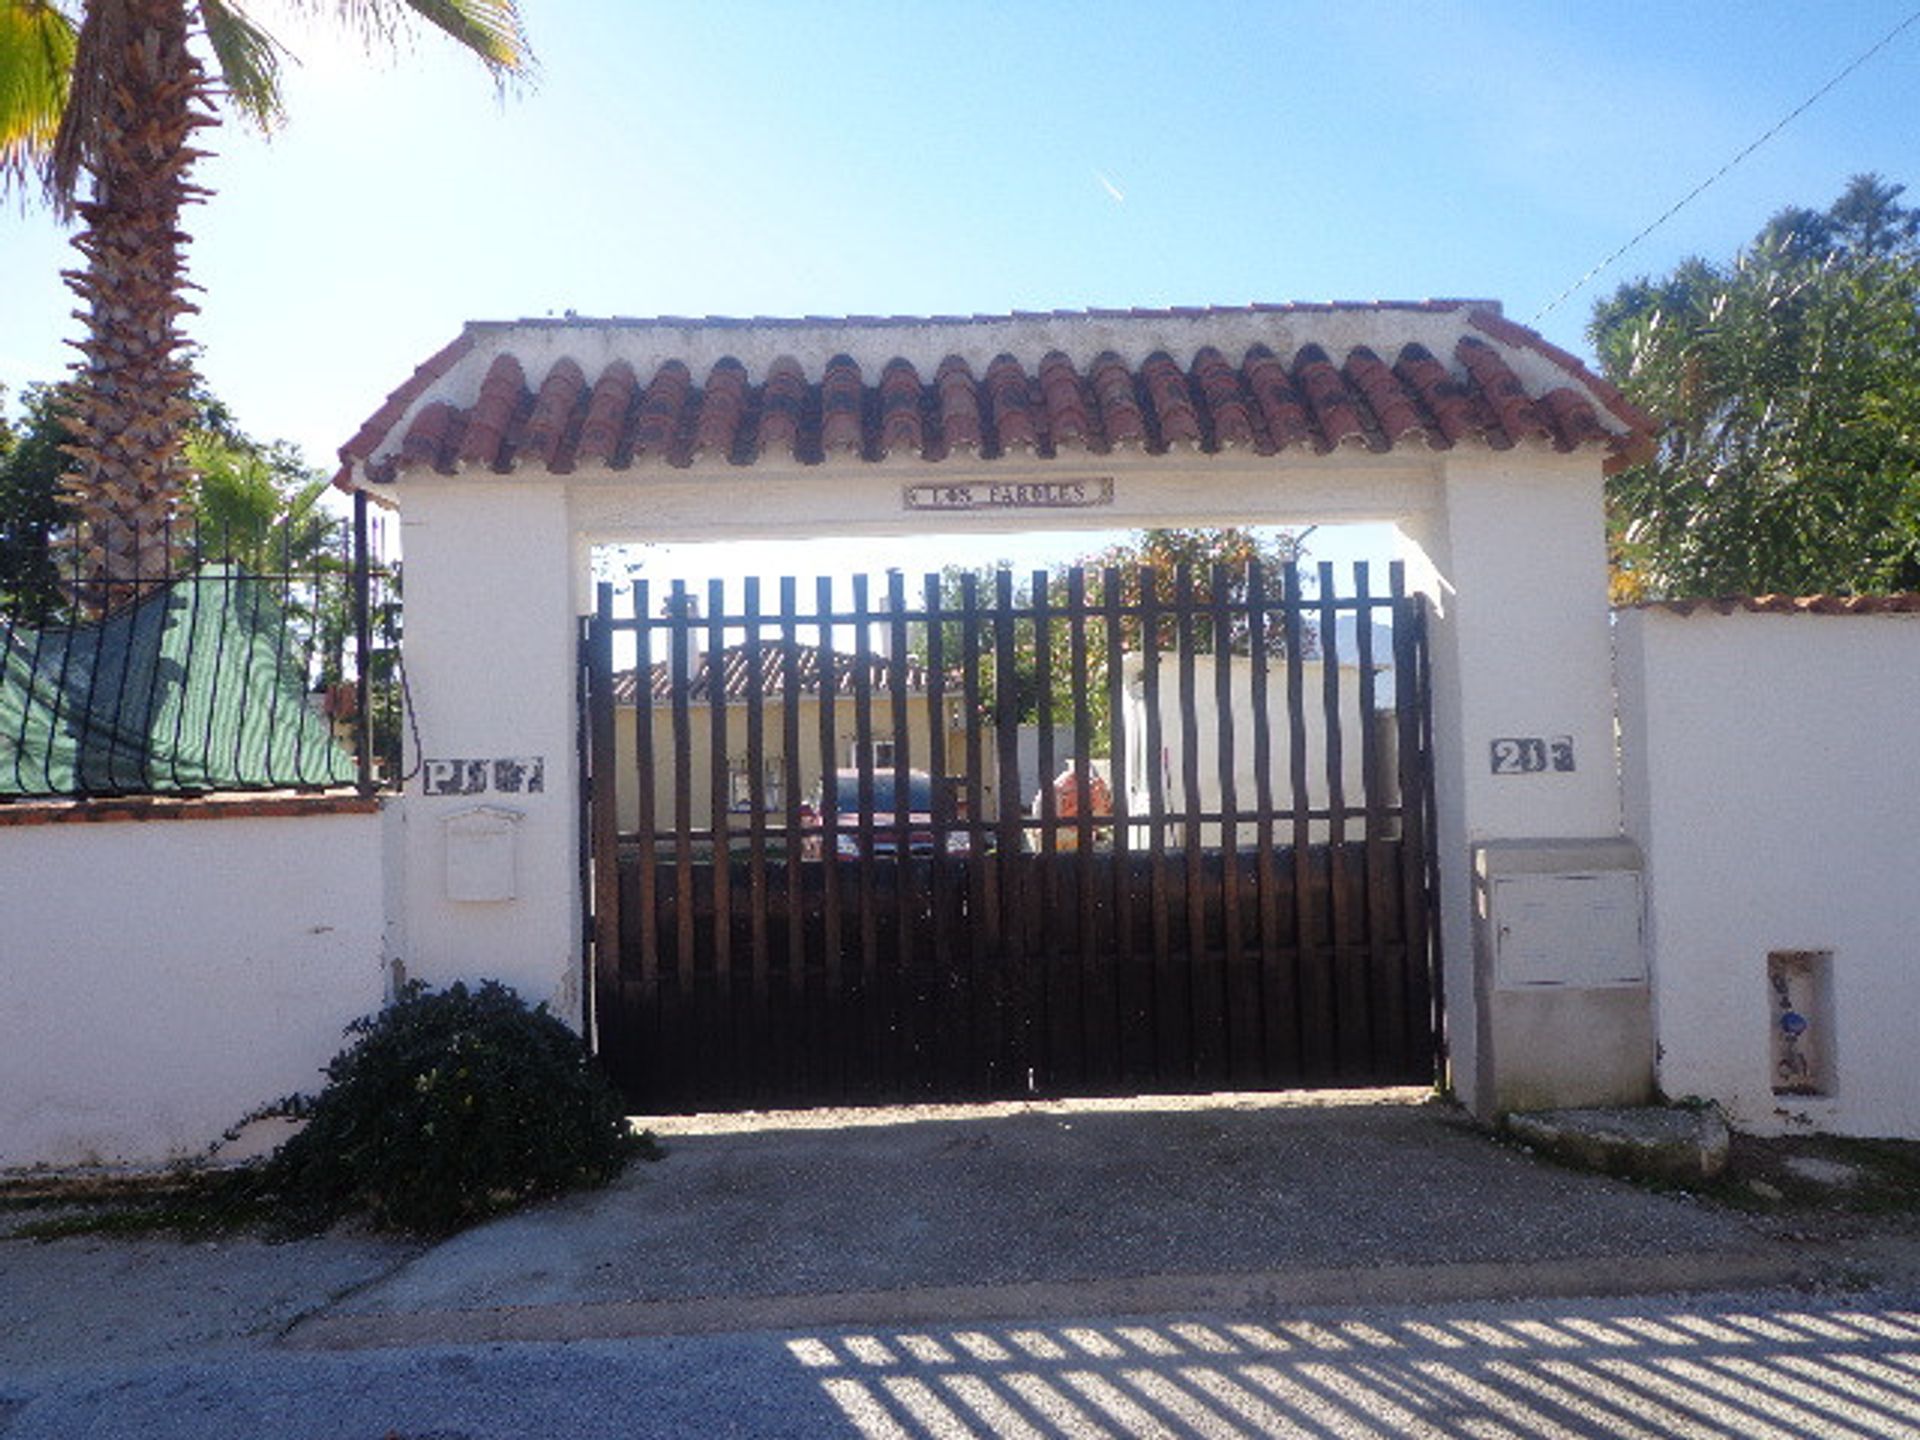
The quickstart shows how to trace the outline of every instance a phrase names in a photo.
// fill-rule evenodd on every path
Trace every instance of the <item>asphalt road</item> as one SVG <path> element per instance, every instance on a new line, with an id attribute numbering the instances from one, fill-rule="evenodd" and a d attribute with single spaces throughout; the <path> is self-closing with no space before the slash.
<path id="1" fill-rule="evenodd" d="M 1283 1310 L 1254 1319 L 1200 1315 L 849 1329 L 316 1352 L 265 1346 L 212 1358 L 126 1366 L 66 1365 L 0 1379 L 0 1434 L 8 1440 L 260 1440 L 518 1440 L 522 1437 L 807 1437 L 1263 1436 L 1586 1437 L 1892 1437 L 1920 1435 L 1920 1294 L 1911 1291 L 1819 1296 L 1771 1290 L 1736 1295 Z"/>
<path id="2" fill-rule="evenodd" d="M 611 1189 L 537 1208 L 430 1247 L 338 1234 L 312 1241 L 0 1240 L 0 1438 L 491 1440 L 495 1437 L 938 1437 L 1319 1435 L 1920 1438 L 1920 1246 L 1890 1232 L 1881 1251 L 1826 1252 L 1684 1199 L 1555 1168 L 1493 1143 L 1411 1091 L 1380 1094 L 1013 1106 L 673 1122 L 661 1163 L 637 1167 Z"/>

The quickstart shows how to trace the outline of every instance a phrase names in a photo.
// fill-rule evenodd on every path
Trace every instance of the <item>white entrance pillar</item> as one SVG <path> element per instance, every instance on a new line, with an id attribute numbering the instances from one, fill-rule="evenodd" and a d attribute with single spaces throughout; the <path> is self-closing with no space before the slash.
<path id="1" fill-rule="evenodd" d="M 409 478 L 402 517 L 408 687 L 418 727 L 418 749 L 408 735 L 409 756 L 419 770 L 407 785 L 403 876 L 406 934 L 394 937 L 404 973 L 438 987 L 459 980 L 500 979 L 577 1027 L 582 1021 L 581 931 L 578 864 L 579 781 L 576 745 L 576 552 L 564 487 L 521 484 L 490 474 L 449 478 L 422 473 Z"/>
<path id="2" fill-rule="evenodd" d="M 1602 474 L 1591 456 L 1516 450 L 1446 457 L 1434 506 L 1401 522 L 1412 582 L 1433 597 L 1432 655 L 1437 844 L 1452 1078 L 1458 1096 L 1483 1117 L 1521 1107 L 1641 1101 L 1653 1082 L 1650 1011 L 1638 943 L 1637 868 L 1623 851 L 1613 703 Z"/>

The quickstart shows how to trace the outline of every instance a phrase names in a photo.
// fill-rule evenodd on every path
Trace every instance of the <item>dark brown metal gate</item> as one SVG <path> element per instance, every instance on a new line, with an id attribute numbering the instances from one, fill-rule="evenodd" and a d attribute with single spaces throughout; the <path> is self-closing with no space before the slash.
<path id="1" fill-rule="evenodd" d="M 1381 595 L 1362 564 L 1345 596 L 1324 564 L 1309 594 L 1299 569 L 1036 572 L 1030 580 L 929 577 L 912 601 L 898 573 L 877 601 L 862 577 L 841 605 L 824 578 L 805 609 L 790 579 L 769 607 L 752 579 L 732 612 L 719 581 L 707 588 L 705 615 L 678 584 L 663 600 L 637 582 L 631 615 L 617 616 L 609 586 L 583 632 L 583 734 L 596 1047 L 636 1106 L 653 1111 L 820 1101 L 1428 1082 L 1438 1065 L 1440 998 L 1432 901 L 1430 737 L 1424 611 L 1396 564 Z"/>

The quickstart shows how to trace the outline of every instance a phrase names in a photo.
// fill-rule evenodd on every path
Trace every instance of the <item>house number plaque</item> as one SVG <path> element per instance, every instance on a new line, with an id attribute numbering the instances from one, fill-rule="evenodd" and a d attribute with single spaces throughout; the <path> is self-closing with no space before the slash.
<path id="1" fill-rule="evenodd" d="M 1571 736 L 1520 736 L 1494 738 L 1491 743 L 1491 770 L 1494 775 L 1518 775 L 1548 773 L 1569 773 L 1576 770 Z"/>

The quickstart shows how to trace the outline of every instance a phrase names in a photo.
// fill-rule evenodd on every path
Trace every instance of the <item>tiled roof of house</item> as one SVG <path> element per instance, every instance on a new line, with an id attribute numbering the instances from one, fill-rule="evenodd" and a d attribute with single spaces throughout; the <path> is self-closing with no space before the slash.
<path id="1" fill-rule="evenodd" d="M 1920 614 L 1920 593 L 1903 593 L 1888 595 L 1823 595 L 1801 596 L 1772 595 L 1701 598 L 1643 602 L 1626 608 L 1664 611 L 1684 616 L 1702 612 L 1726 615 L 1737 612 L 1771 614 L 1838 615 Z"/>
<path id="2" fill-rule="evenodd" d="M 1009 316 L 476 321 L 397 389 L 341 450 L 341 485 L 391 480 L 410 469 L 564 474 L 588 468 L 675 467 L 1061 457 L 1077 455 L 1444 451 L 1457 446 L 1599 448 L 1616 458 L 1643 453 L 1654 428 L 1611 385 L 1485 300 L 1013 314 Z"/>
<path id="3" fill-rule="evenodd" d="M 721 651 L 719 671 L 725 700 L 743 702 L 749 698 L 752 670 L 745 645 L 735 645 Z M 761 643 L 759 660 L 761 695 L 771 702 L 785 697 L 785 643 L 776 640 Z M 817 695 L 821 678 L 821 652 L 817 646 L 796 644 L 792 647 L 801 691 Z M 858 657 L 834 651 L 833 657 L 833 686 L 835 694 L 852 695 L 860 668 Z M 714 670 L 709 653 L 697 657 L 688 691 L 689 702 L 704 703 L 710 700 Z M 880 698 L 891 692 L 892 662 L 882 655 L 870 654 L 866 658 L 867 683 L 871 693 Z M 660 661 L 650 666 L 650 695 L 653 704 L 663 704 L 672 700 L 672 662 Z M 636 702 L 637 672 L 630 669 L 614 675 L 613 696 L 615 705 L 632 705 Z M 923 692 L 927 685 L 927 671 L 921 663 L 909 658 L 904 668 L 908 692 Z"/>

